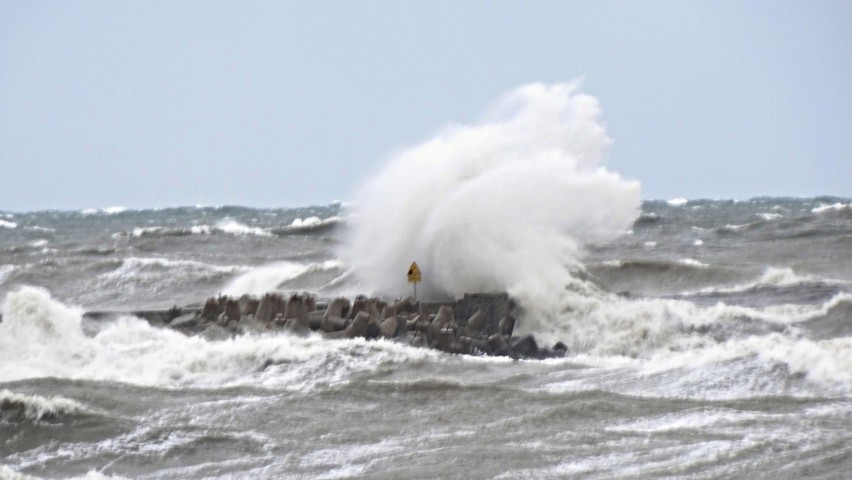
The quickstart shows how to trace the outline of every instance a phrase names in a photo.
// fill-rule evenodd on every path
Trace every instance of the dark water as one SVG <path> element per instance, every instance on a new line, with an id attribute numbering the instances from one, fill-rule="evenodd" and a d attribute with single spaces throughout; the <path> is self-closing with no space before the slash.
<path id="1" fill-rule="evenodd" d="M 631 232 L 607 244 L 588 246 L 578 278 L 546 308 L 529 308 L 519 327 L 547 341 L 562 340 L 571 348 L 566 359 L 535 361 L 453 356 L 384 341 L 332 340 L 283 334 L 208 341 L 153 327 L 135 318 L 83 321 L 79 309 L 161 308 L 198 302 L 217 292 L 309 290 L 325 297 L 361 291 L 335 253 L 345 236 L 347 212 L 338 205 L 298 209 L 198 208 L 114 212 L 46 212 L 0 215 L 0 297 L 4 297 L 0 342 L 0 478 L 847 478 L 852 467 L 852 208 L 848 199 L 764 199 L 745 201 L 646 202 Z"/>

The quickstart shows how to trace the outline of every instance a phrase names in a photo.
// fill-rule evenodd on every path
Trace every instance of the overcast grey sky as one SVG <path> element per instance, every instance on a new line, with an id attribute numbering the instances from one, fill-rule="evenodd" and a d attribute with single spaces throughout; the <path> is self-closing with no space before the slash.
<path id="1" fill-rule="evenodd" d="M 195 205 L 299 206 L 343 200 L 395 151 L 431 137 L 446 124 L 475 121 L 499 95 L 527 82 L 563 82 L 583 78 L 582 92 L 598 97 L 612 144 L 607 165 L 626 177 L 641 180 L 644 198 L 745 198 L 761 195 L 852 195 L 852 1 L 717 1 L 695 2 L 532 1 L 324 2 L 99 1 L 55 2 L 0 0 L 0 210 L 75 209 L 120 205 L 132 208 Z"/>

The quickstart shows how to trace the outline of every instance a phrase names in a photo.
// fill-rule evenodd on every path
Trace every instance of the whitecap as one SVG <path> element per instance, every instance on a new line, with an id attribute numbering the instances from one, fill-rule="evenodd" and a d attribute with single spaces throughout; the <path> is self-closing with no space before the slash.
<path id="1" fill-rule="evenodd" d="M 676 207 L 685 205 L 688 203 L 688 199 L 684 198 L 674 198 L 676 199 L 671 199 L 666 201 L 666 202 L 669 206 L 673 206 Z"/>
<path id="2" fill-rule="evenodd" d="M 852 208 L 852 204 L 845 204 L 839 202 L 832 204 L 820 204 L 820 206 L 812 209 L 812 213 L 820 214 L 831 211 L 839 211 L 846 210 Z"/>
<path id="3" fill-rule="evenodd" d="M 75 413 L 87 411 L 87 408 L 82 404 L 74 400 L 60 396 L 52 396 L 48 397 L 37 395 L 30 395 L 15 393 L 7 389 L 4 389 L 0 391 L 0 411 L 8 411 L 14 409 L 20 409 L 25 417 L 30 420 L 38 421 L 45 417 L 49 417 L 67 415 Z"/>
<path id="4" fill-rule="evenodd" d="M 229 282 L 222 291 L 225 295 L 239 296 L 246 293 L 254 295 L 260 295 L 277 290 L 281 284 L 312 271 L 332 270 L 341 267 L 342 263 L 337 259 L 324 262 L 312 264 L 303 264 L 286 261 L 279 262 L 254 268 Z"/>
<path id="5" fill-rule="evenodd" d="M 222 341 L 207 341 L 200 337 L 190 337 L 174 330 L 153 327 L 148 322 L 132 317 L 122 317 L 105 325 L 91 338 L 82 334 L 81 313 L 58 302 L 42 289 L 29 287 L 7 295 L 2 311 L 4 320 L 0 325 L 0 382 L 47 377 L 125 382 L 134 384 L 166 386 L 195 385 L 253 385 L 283 388 L 292 391 L 307 391 L 348 381 L 354 373 L 376 371 L 391 363 L 415 362 L 441 358 L 440 353 L 384 340 L 374 341 L 363 339 L 330 340 L 316 334 L 300 337 L 284 333 L 264 335 L 245 335 Z"/>
<path id="6" fill-rule="evenodd" d="M 691 258 L 679 259 L 678 263 L 682 265 L 697 268 L 709 268 L 710 265 Z"/>
<path id="7" fill-rule="evenodd" d="M 4 220 L 0 220 L 0 228 L 14 229 L 17 228 L 18 224 L 17 223 Z"/>
<path id="8" fill-rule="evenodd" d="M 226 233 L 241 235 L 271 236 L 272 234 L 268 231 L 258 227 L 249 227 L 229 217 L 226 217 L 216 224 L 216 229 Z"/>
<path id="9" fill-rule="evenodd" d="M 233 265 L 217 265 L 191 260 L 174 260 L 166 258 L 156 257 L 129 257 L 122 259 L 121 265 L 113 271 L 104 273 L 97 277 L 108 280 L 130 280 L 139 277 L 145 276 L 151 269 L 158 268 L 192 271 L 199 273 L 233 273 L 243 271 L 248 267 Z"/>
<path id="10" fill-rule="evenodd" d="M 17 266 L 9 264 L 0 265 L 0 285 L 17 269 Z"/>
<path id="11" fill-rule="evenodd" d="M 113 206 L 102 209 L 104 210 L 101 211 L 106 214 L 111 215 L 122 213 L 128 210 L 126 207 L 120 206 Z"/>

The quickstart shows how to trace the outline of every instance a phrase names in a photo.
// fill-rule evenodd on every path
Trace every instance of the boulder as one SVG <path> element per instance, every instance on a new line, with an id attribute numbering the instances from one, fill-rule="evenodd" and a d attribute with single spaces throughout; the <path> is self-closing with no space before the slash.
<path id="1" fill-rule="evenodd" d="M 249 315 L 254 315 L 257 309 L 259 301 L 254 297 L 248 294 L 244 294 L 239 298 L 238 303 L 240 312 L 240 316 Z"/>
<path id="2" fill-rule="evenodd" d="M 475 337 L 480 336 L 485 325 L 486 317 L 481 309 L 477 309 L 475 313 L 467 320 L 466 330 L 469 336 Z"/>
<path id="3" fill-rule="evenodd" d="M 349 324 L 345 329 L 338 331 L 325 334 L 329 338 L 348 338 L 363 337 L 366 335 L 370 319 L 368 314 L 365 312 L 360 312 Z"/>
<path id="4" fill-rule="evenodd" d="M 223 312 L 224 308 L 224 302 L 220 303 L 219 299 L 213 297 L 209 297 L 206 301 L 201 311 L 200 315 L 203 320 L 209 321 L 213 321 Z"/>
<path id="5" fill-rule="evenodd" d="M 508 315 L 503 317 L 500 321 L 498 325 L 499 332 L 506 337 L 511 337 L 512 335 L 515 324 L 515 319 L 512 315 Z"/>
<path id="6" fill-rule="evenodd" d="M 501 356 L 505 356 L 511 354 L 511 346 L 503 335 L 498 333 L 491 336 L 487 339 L 487 344 L 491 351 L 491 355 Z"/>
<path id="7" fill-rule="evenodd" d="M 239 321 L 241 315 L 239 305 L 237 301 L 230 298 L 226 298 L 224 303 L 223 314 L 226 318 L 230 320 Z"/>
<path id="8" fill-rule="evenodd" d="M 438 336 L 445 327 L 455 324 L 453 315 L 453 311 L 450 307 L 442 306 L 439 309 L 437 314 L 431 323 L 431 337 L 434 338 Z"/>
<path id="9" fill-rule="evenodd" d="M 322 322 L 326 313 L 323 311 L 311 311 L 308 315 L 308 325 L 311 330 L 320 330 L 322 327 Z"/>
<path id="10" fill-rule="evenodd" d="M 350 303 L 348 299 L 344 297 L 338 297 L 331 302 L 326 310 L 326 315 L 328 316 L 345 318 L 350 306 Z"/>
<path id="11" fill-rule="evenodd" d="M 182 315 L 175 318 L 169 322 L 168 326 L 176 329 L 196 327 L 200 323 L 201 317 L 194 313 L 190 313 L 188 314 Z"/>
<path id="12" fill-rule="evenodd" d="M 274 317 L 274 305 L 273 294 L 267 293 L 260 298 L 257 309 L 255 313 L 255 317 L 258 321 L 266 323 L 270 322 Z"/>
<path id="13" fill-rule="evenodd" d="M 532 335 L 526 335 L 511 342 L 511 348 L 516 354 L 522 357 L 534 357 L 539 355 L 539 348 L 535 339 Z"/>
<path id="14" fill-rule="evenodd" d="M 355 299 L 348 313 L 347 318 L 352 319 L 359 313 L 362 311 L 368 311 L 368 300 L 366 296 L 362 295 L 358 295 Z"/>
<path id="15" fill-rule="evenodd" d="M 340 331 L 346 328 L 350 322 L 350 320 L 341 317 L 337 317 L 329 316 L 325 315 L 321 321 L 320 325 L 323 332 L 330 333 Z"/>
<path id="16" fill-rule="evenodd" d="M 219 341 L 226 340 L 232 337 L 232 333 L 226 329 L 218 325 L 214 324 L 209 324 L 204 330 L 199 333 L 199 337 L 200 336 L 209 341 Z"/>
<path id="17" fill-rule="evenodd" d="M 392 317 L 383 319 L 379 327 L 379 332 L 382 337 L 387 338 L 393 338 L 396 336 L 400 321 L 398 317 Z"/>
<path id="18" fill-rule="evenodd" d="M 296 294 L 292 294 L 286 305 L 285 317 L 287 320 L 292 319 L 297 319 L 305 328 L 309 328 L 308 312 L 308 308 L 305 302 L 305 297 Z"/>

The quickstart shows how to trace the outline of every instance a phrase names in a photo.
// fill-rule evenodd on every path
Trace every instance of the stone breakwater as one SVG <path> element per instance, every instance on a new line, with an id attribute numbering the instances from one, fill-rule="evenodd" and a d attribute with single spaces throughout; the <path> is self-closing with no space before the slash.
<path id="1" fill-rule="evenodd" d="M 169 327 L 190 335 L 199 335 L 210 340 L 224 340 L 240 334 L 286 331 L 298 334 L 317 332 L 331 339 L 350 338 L 387 339 L 456 354 L 501 356 L 538 359 L 564 356 L 568 349 L 562 341 L 549 348 L 540 347 L 533 335 L 513 336 L 518 305 L 506 294 L 468 294 L 454 302 L 419 302 L 409 297 L 390 302 L 361 295 L 352 299 L 341 297 L 322 302 L 309 294 L 294 294 L 287 297 L 277 293 L 268 293 L 259 297 L 244 295 L 238 298 L 222 296 L 208 298 L 202 307 L 173 308 L 168 310 L 128 312 L 155 325 Z M 93 319 L 112 317 L 121 312 L 89 312 L 84 315 Z"/>

